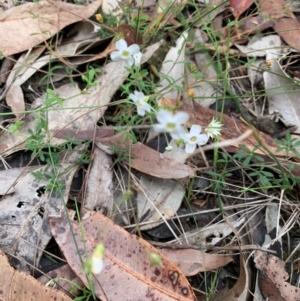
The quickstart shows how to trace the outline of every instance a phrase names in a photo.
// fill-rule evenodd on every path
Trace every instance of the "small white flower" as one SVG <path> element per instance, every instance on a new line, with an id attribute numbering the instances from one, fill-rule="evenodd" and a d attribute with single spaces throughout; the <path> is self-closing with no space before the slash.
<path id="1" fill-rule="evenodd" d="M 222 125 L 218 120 L 217 120 L 213 118 L 212 120 L 205 130 L 207 132 L 207 136 L 210 138 L 213 138 L 222 134 L 220 133 Z"/>
<path id="2" fill-rule="evenodd" d="M 100 274 L 103 269 L 103 259 L 99 257 L 93 256 L 92 259 L 92 273 L 96 275 Z"/>
<path id="3" fill-rule="evenodd" d="M 137 108 L 138 115 L 143 116 L 145 115 L 145 111 L 150 112 L 151 110 L 151 106 L 146 102 L 146 98 L 143 92 L 134 91 L 134 94 L 130 94 L 129 97 L 135 104 Z"/>
<path id="4" fill-rule="evenodd" d="M 133 55 L 133 56 L 135 63 L 136 66 L 140 66 L 141 62 L 142 54 L 143 53 L 139 52 Z"/>
<path id="5" fill-rule="evenodd" d="M 200 134 L 202 129 L 200 125 L 192 125 L 192 126 L 189 133 L 186 133 L 185 140 L 186 144 L 185 149 L 186 153 L 192 153 L 195 151 L 196 147 L 196 145 L 204 145 L 208 142 L 209 138 L 208 135 L 204 134 Z"/>
<path id="6" fill-rule="evenodd" d="M 129 46 L 128 48 L 127 43 L 124 39 L 120 39 L 115 43 L 116 45 L 117 51 L 113 51 L 110 55 L 110 56 L 113 61 L 118 61 L 122 59 L 124 62 L 125 66 L 129 66 L 128 67 L 132 66 L 135 62 L 135 60 L 133 56 L 134 55 L 138 54 L 140 52 L 140 48 L 139 45 L 135 44 Z"/>
<path id="7" fill-rule="evenodd" d="M 159 123 L 154 125 L 154 130 L 158 132 L 166 132 L 170 133 L 171 137 L 175 139 L 179 139 L 184 136 L 185 132 L 185 131 L 182 125 L 186 123 L 188 121 L 189 117 L 188 113 L 181 111 L 173 115 L 172 113 L 166 110 L 161 110 L 157 113 L 156 118 Z"/>
<path id="8" fill-rule="evenodd" d="M 103 260 L 105 249 L 103 244 L 101 243 L 97 245 L 92 255 L 91 260 L 91 269 L 92 273 L 96 275 L 101 273 L 100 272 L 103 270 Z"/>

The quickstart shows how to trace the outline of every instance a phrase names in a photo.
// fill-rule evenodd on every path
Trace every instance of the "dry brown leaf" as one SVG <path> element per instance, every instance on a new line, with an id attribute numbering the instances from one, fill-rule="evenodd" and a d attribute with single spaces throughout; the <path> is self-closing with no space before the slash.
<path id="1" fill-rule="evenodd" d="M 210 123 L 212 119 L 217 117 L 220 121 L 220 117 L 222 117 L 222 125 L 223 123 L 220 140 L 222 141 L 237 138 L 251 128 L 244 123 L 239 120 L 224 114 L 215 111 L 208 108 L 205 108 L 195 103 L 194 102 L 193 107 L 186 104 L 181 105 L 183 106 L 180 108 L 189 113 L 190 117 L 189 122 L 194 124 L 198 124 L 204 127 Z M 278 145 L 274 141 L 272 137 L 264 133 L 257 130 L 256 132 L 263 144 L 269 151 L 275 155 L 281 156 L 285 156 L 286 154 L 284 151 L 276 152 Z M 243 141 L 243 144 L 252 150 L 259 144 L 253 134 Z M 266 152 L 261 148 L 255 149 L 255 153 L 266 154 Z M 233 145 L 231 145 L 238 149 L 239 142 Z M 290 155 L 294 157 L 295 155 L 291 153 Z"/>
<path id="2" fill-rule="evenodd" d="M 99 148 L 103 149 L 103 145 L 107 149 L 114 145 L 122 147 L 130 146 L 130 155 L 131 157 L 129 165 L 133 168 L 152 176 L 167 179 L 178 179 L 190 176 L 197 170 L 184 164 L 156 151 L 145 145 L 140 143 L 134 144 L 129 140 L 123 141 L 123 134 L 118 134 L 104 138 L 98 138 L 98 134 L 91 130 L 77 131 L 67 129 L 69 130 L 63 130 L 54 135 L 55 137 L 64 138 L 68 135 L 74 135 L 74 138 L 80 140 L 92 140 L 96 139 L 96 143 Z M 101 128 L 97 131 L 101 132 Z"/>
<path id="3" fill-rule="evenodd" d="M 274 29 L 287 44 L 299 51 L 300 51 L 300 24 L 298 20 L 293 18 L 281 18 L 275 23 L 273 27 Z"/>
<path id="4" fill-rule="evenodd" d="M 63 293 L 49 287 L 43 285 L 31 276 L 23 272 L 16 271 L 10 266 L 6 256 L 0 249 L 0 276 L 2 280 L 0 283 L 0 301 L 12 301 L 16 300 L 27 301 L 55 300 L 60 301 L 71 301 L 72 299 L 67 296 Z"/>
<path id="5" fill-rule="evenodd" d="M 76 87 L 71 83 L 54 90 L 57 96 L 65 99 L 62 105 L 55 105 L 48 111 L 48 127 L 50 132 L 55 133 L 63 128 L 80 129 L 84 128 L 89 129 L 94 129 L 95 125 L 103 115 L 106 109 L 108 104 L 117 90 L 127 77 L 129 73 L 124 67 L 122 61 L 107 63 L 103 69 L 103 73 L 99 75 L 95 78 L 95 82 L 100 83 L 95 87 L 90 87 L 87 94 L 83 93 L 76 84 Z M 35 109 L 41 110 L 44 106 L 44 101 L 47 96 L 46 92 L 42 97 L 35 100 L 31 106 L 32 112 L 25 115 L 24 120 L 24 124 L 20 131 L 19 135 L 13 135 L 8 131 L 2 132 L 0 143 L 0 155 L 4 157 L 19 150 L 24 149 L 26 139 L 30 134 L 28 130 L 37 128 L 37 121 Z M 160 46 L 162 42 L 158 42 L 146 48 L 143 54 L 141 63 L 145 63 Z M 52 138 L 50 143 L 57 145 L 66 141 Z"/>
<path id="6" fill-rule="evenodd" d="M 292 285 L 287 282 L 289 276 L 284 267 L 284 263 L 282 260 L 275 256 L 266 252 L 256 251 L 254 256 L 254 260 L 257 268 L 261 271 L 262 274 L 260 278 L 260 282 L 261 290 L 265 298 L 268 298 L 269 301 L 300 301 L 300 289 Z"/>
<path id="7" fill-rule="evenodd" d="M 290 17 L 295 18 L 295 17 L 293 13 L 289 8 L 285 1 L 286 0 L 271 0 L 267 1 L 265 0 L 261 0 L 259 1 L 260 9 L 260 13 L 264 15 L 265 17 L 269 17 L 269 19 L 272 19 L 274 23 L 275 22 L 281 18 L 288 17 L 286 18 Z"/>
<path id="8" fill-rule="evenodd" d="M 160 252 L 177 266 L 185 276 L 191 276 L 195 275 L 200 272 L 213 270 L 225 266 L 233 260 L 231 257 L 214 254 L 205 253 L 201 251 L 192 249 L 178 249 L 176 250 L 168 248 L 159 249 Z"/>
<path id="9" fill-rule="evenodd" d="M 98 0 L 84 7 L 59 1 L 49 2 L 51 1 L 41 1 L 37 3 L 27 3 L 13 8 L 2 13 L 0 19 L 0 33 L 1 37 L 0 42 L 0 48 L 3 56 L 5 57 L 28 49 L 50 38 L 60 30 L 68 25 L 90 17 L 102 3 L 102 0 Z"/>
<path id="10" fill-rule="evenodd" d="M 300 42 L 299 44 L 300 36 L 300 24 L 296 17 L 292 11 L 284 0 L 269 0 L 271 1 L 260 0 L 260 10 L 262 15 L 266 18 L 273 21 L 273 28 L 287 44 L 300 51 Z"/>
<path id="11" fill-rule="evenodd" d="M 130 164 L 131 167 L 147 174 L 151 175 L 155 177 L 166 179 L 178 179 L 187 177 L 193 175 L 196 169 L 182 163 L 174 160 L 165 155 L 158 152 L 140 143 L 138 143 L 131 146 L 131 153 L 134 157 L 131 159 Z"/>
<path id="12" fill-rule="evenodd" d="M 98 279 L 94 283 L 94 287 L 97 297 L 104 301 L 108 300 L 115 301 L 123 300 L 125 296 L 130 296 L 130 300 L 144 300 L 148 299 L 160 301 L 194 301 L 195 297 L 188 281 L 176 266 L 170 262 L 155 248 L 142 239 L 135 235 L 130 234 L 103 215 L 97 212 L 91 212 L 83 218 L 80 227 L 77 222 L 72 222 L 73 231 L 76 239 L 79 250 L 86 250 L 86 255 L 90 256 L 98 243 L 101 242 L 105 245 L 105 253 L 103 261 L 104 266 L 102 272 L 98 275 L 93 275 Z M 66 214 L 63 211 L 60 216 L 50 216 L 50 221 L 52 232 L 65 257 L 75 273 L 79 276 L 86 286 L 88 286 L 81 262 L 74 244 L 74 239 L 71 232 Z M 162 265 L 155 267 L 150 261 L 149 254 L 155 253 L 161 256 Z M 83 228 L 85 243 L 82 242 L 82 230 Z M 85 254 L 81 254 L 85 261 Z M 74 211 L 70 214 L 74 217 Z"/>
<path id="13" fill-rule="evenodd" d="M 242 14 L 253 4 L 254 0 L 230 0 L 229 3 L 230 6 L 233 11 L 233 14 L 236 19 L 238 19 L 240 16 Z"/>

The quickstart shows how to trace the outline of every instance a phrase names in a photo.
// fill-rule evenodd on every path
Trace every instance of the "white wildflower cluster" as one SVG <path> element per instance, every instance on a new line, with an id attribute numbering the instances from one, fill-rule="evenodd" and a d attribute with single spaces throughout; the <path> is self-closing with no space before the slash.
<path id="1" fill-rule="evenodd" d="M 184 141 L 185 145 L 185 151 L 192 154 L 195 150 L 197 145 L 199 146 L 204 145 L 208 142 L 209 138 L 213 138 L 219 136 L 220 134 L 222 124 L 214 118 L 204 131 L 207 133 L 201 133 L 202 129 L 200 125 L 191 125 L 189 133 L 186 129 L 186 125 L 188 121 L 189 117 L 188 113 L 181 111 L 174 114 L 166 110 L 161 110 L 157 112 L 156 117 L 158 123 L 153 126 L 155 131 L 160 132 L 166 132 L 170 134 L 172 138 L 180 141 Z M 134 65 L 139 66 L 141 62 L 142 54 L 140 51 L 139 45 L 135 44 L 128 46 L 125 40 L 121 39 L 116 42 L 116 46 L 117 50 L 111 53 L 111 60 L 116 61 L 123 60 L 125 66 L 130 67 Z M 134 93 L 129 95 L 129 99 L 135 103 L 138 115 L 144 116 L 146 112 L 151 113 L 151 107 L 147 102 L 149 98 L 145 96 L 143 92 L 138 91 L 134 91 Z M 166 149 L 170 149 L 169 145 Z"/>
<path id="2" fill-rule="evenodd" d="M 221 130 L 222 124 L 214 118 L 204 131 L 207 133 L 201 133 L 203 128 L 199 125 L 192 125 L 189 132 L 186 131 L 185 126 L 188 121 L 189 117 L 188 113 L 181 111 L 173 114 L 169 111 L 165 110 L 161 110 L 157 112 L 156 117 L 158 123 L 153 125 L 154 130 L 158 132 L 166 132 L 170 134 L 173 139 L 184 141 L 185 145 L 185 149 L 186 153 L 193 153 L 195 150 L 197 145 L 199 146 L 207 144 L 209 138 L 213 138 L 219 136 Z M 134 94 L 130 94 L 129 98 L 134 102 L 137 108 L 137 111 L 140 116 L 144 116 L 146 112 L 151 112 L 151 106 L 147 102 L 147 98 L 142 92 L 134 91 Z M 167 147 L 166 150 L 171 149 Z"/>
<path id="3" fill-rule="evenodd" d="M 188 153 L 193 153 L 195 150 L 197 145 L 205 145 L 208 141 L 209 138 L 207 134 L 201 134 L 202 129 L 200 125 L 192 125 L 189 132 L 186 131 L 184 126 L 187 122 L 190 116 L 185 112 L 181 111 L 174 114 L 166 110 L 162 110 L 157 113 L 156 119 L 157 117 L 158 124 L 154 124 L 154 129 L 158 132 L 168 132 L 171 136 L 173 138 L 177 140 L 183 140 L 185 143 L 185 151 Z"/>

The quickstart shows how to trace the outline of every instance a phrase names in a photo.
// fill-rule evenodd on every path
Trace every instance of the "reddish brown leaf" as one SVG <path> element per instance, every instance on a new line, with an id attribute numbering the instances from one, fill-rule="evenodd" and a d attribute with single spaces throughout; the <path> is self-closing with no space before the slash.
<path id="1" fill-rule="evenodd" d="M 205 253 L 201 251 L 192 249 L 178 249 L 176 250 L 168 248 L 165 248 L 158 250 L 163 254 L 177 266 L 182 272 L 186 276 L 190 276 L 195 275 L 200 272 L 213 270 L 225 266 L 233 260 L 231 257 L 214 254 Z"/>
<path id="2" fill-rule="evenodd" d="M 236 19 L 238 19 L 243 12 L 244 12 L 253 4 L 254 0 L 230 0 L 229 4 L 233 11 L 233 14 Z"/>
<path id="3" fill-rule="evenodd" d="M 166 155 L 160 153 L 152 149 L 147 146 L 140 143 L 138 143 L 133 145 L 132 144 L 131 153 L 134 157 L 130 162 L 131 167 L 149 175 L 160 178 L 167 179 L 178 179 L 187 177 L 192 175 L 197 170 L 193 168 L 178 161 L 173 160 Z"/>
<path id="4" fill-rule="evenodd" d="M 43 285 L 31 276 L 23 272 L 16 271 L 10 266 L 6 256 L 0 249 L 0 275 L 1 279 L 0 286 L 0 301 L 12 301 L 16 300 L 29 301 L 54 300 L 61 301 L 70 301 L 73 300 L 61 292 L 60 292 L 48 286 Z"/>
<path id="5" fill-rule="evenodd" d="M 293 13 L 289 8 L 285 1 L 286 0 L 267 0 L 269 1 L 264 0 L 260 0 L 259 3 L 260 10 L 260 14 L 261 14 L 268 18 L 274 20 L 272 21 L 277 21 L 278 19 L 286 17 L 289 18 L 295 18 L 294 14 Z"/>
<path id="6" fill-rule="evenodd" d="M 287 44 L 300 51 L 300 24 L 295 16 L 284 0 L 271 0 L 267 1 L 263 0 L 260 0 L 260 6 L 261 14 L 266 18 L 274 21 L 273 28 L 281 37 Z"/>
<path id="7" fill-rule="evenodd" d="M 275 23 L 273 27 L 274 29 L 287 44 L 296 49 L 300 52 L 300 24 L 298 20 L 297 19 L 289 18 L 281 18 Z"/>
<path id="8" fill-rule="evenodd" d="M 143 44 L 143 38 L 141 34 L 139 33 L 137 29 L 130 25 L 126 24 L 123 24 L 114 29 L 117 32 L 118 36 L 123 36 L 128 45 L 137 44 Z"/>
<path id="9" fill-rule="evenodd" d="M 99 242 L 103 242 L 105 249 L 105 253 L 103 261 L 104 266 L 102 272 L 98 275 L 94 275 L 97 281 L 94 281 L 94 287 L 97 297 L 104 301 L 108 300 L 115 301 L 124 300 L 124 296 L 131 300 L 139 300 L 176 301 L 194 301 L 195 297 L 188 281 L 176 266 L 165 258 L 158 250 L 139 237 L 131 234 L 115 224 L 108 218 L 97 212 L 92 212 L 83 218 L 80 227 L 77 222 L 71 221 L 75 238 L 77 243 L 78 249 L 82 251 L 81 258 L 85 259 L 92 254 L 93 250 Z M 86 276 L 83 270 L 82 263 L 76 249 L 74 242 L 74 238 L 70 229 L 67 217 L 64 212 L 59 216 L 54 216 L 50 217 L 51 230 L 65 257 L 72 269 L 88 287 Z M 161 257 L 162 264 L 156 267 L 151 263 L 149 254 L 154 253 Z M 84 231 L 84 243 L 82 240 L 82 234 Z"/>

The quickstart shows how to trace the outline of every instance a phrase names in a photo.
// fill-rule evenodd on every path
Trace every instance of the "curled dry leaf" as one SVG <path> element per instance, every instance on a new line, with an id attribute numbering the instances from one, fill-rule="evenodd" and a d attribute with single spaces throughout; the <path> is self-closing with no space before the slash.
<path id="1" fill-rule="evenodd" d="M 176 250 L 168 248 L 158 249 L 163 254 L 177 266 L 182 272 L 186 276 L 191 276 L 195 275 L 200 272 L 213 270 L 225 266 L 233 260 L 231 257 L 222 255 L 205 253 L 201 251 L 192 249 L 178 249 Z"/>
<path id="2" fill-rule="evenodd" d="M 22 119 L 24 115 L 25 109 L 24 95 L 22 90 L 20 86 L 18 85 L 11 85 L 8 90 L 6 95 L 6 99 L 7 105 L 11 107 L 12 112 L 16 115 L 18 119 Z"/>
<path id="3" fill-rule="evenodd" d="M 282 116 L 289 124 L 294 125 L 299 128 L 293 132 L 300 134 L 300 115 L 299 98 L 300 94 L 299 89 L 299 85 L 295 83 L 293 79 L 288 77 L 282 69 L 278 61 L 279 60 L 271 60 L 272 63 L 270 67 L 270 71 L 265 71 L 263 74 L 265 85 L 265 90 L 268 101 L 270 114 L 278 111 Z"/>
<path id="4" fill-rule="evenodd" d="M 70 301 L 73 300 L 63 293 L 49 287 L 43 285 L 31 276 L 23 272 L 16 271 L 10 266 L 7 258 L 5 254 L 0 250 L 0 276 L 2 280 L 0 283 L 0 301 L 12 301 L 16 300 L 29 301 L 54 300 L 61 301 Z"/>
<path id="5" fill-rule="evenodd" d="M 300 301 L 300 288 L 293 286 L 287 282 L 288 278 L 289 278 L 288 274 L 285 270 L 283 261 L 274 255 L 259 251 L 256 251 L 254 257 L 254 261 L 258 270 L 260 270 L 262 274 L 259 280 L 261 290 L 265 298 L 268 298 L 269 301 Z"/>
<path id="6" fill-rule="evenodd" d="M 130 300 L 144 300 L 148 299 L 160 301 L 195 301 L 195 296 L 187 280 L 177 267 L 166 259 L 159 251 L 144 240 L 135 235 L 130 234 L 103 215 L 97 212 L 91 212 L 82 218 L 80 227 L 77 222 L 72 221 L 73 232 L 71 232 L 66 214 L 63 212 L 58 216 L 53 216 L 49 217 L 51 226 L 51 230 L 65 257 L 72 269 L 88 287 L 86 276 L 83 270 L 81 261 L 74 243 L 74 236 L 79 250 L 86 250 L 86 254 L 81 254 L 83 260 L 87 260 L 86 256 L 91 256 L 93 250 L 99 242 L 102 242 L 105 248 L 105 253 L 103 261 L 103 271 L 98 275 L 94 275 L 97 281 L 94 281 L 94 287 L 97 297 L 104 301 L 108 300 L 113 301 L 123 300 L 124 296 L 130 296 Z M 161 257 L 161 265 L 155 267 L 150 261 L 150 253 L 155 253 Z M 82 231 L 84 231 L 84 243 L 82 240 Z M 70 211 L 70 215 L 74 216 L 74 212 Z"/>
<path id="7" fill-rule="evenodd" d="M 7 56 L 24 51 L 48 39 L 66 26 L 90 17 L 98 8 L 101 4 L 103 0 L 98 0 L 85 7 L 78 6 L 78 5 L 57 1 L 52 2 L 48 1 L 41 1 L 38 3 L 27 3 L 13 8 L 1 14 L 0 23 L 0 33 L 1 37 L 0 44 L 0 48 L 3 56 Z"/>
<path id="8" fill-rule="evenodd" d="M 163 76 L 159 86 L 158 92 L 161 92 L 165 97 L 170 98 L 177 99 L 178 95 L 180 94 L 178 88 L 174 88 L 173 85 L 170 85 L 170 79 L 176 86 L 183 87 L 184 70 L 185 68 L 183 63 L 182 63 L 185 59 L 185 49 L 188 32 L 186 31 L 181 35 L 176 42 L 176 47 L 171 47 L 166 56 L 162 65 L 160 72 Z"/>
<path id="9" fill-rule="evenodd" d="M 107 210 L 107 215 L 110 216 L 112 215 L 113 203 L 113 172 L 111 168 L 112 164 L 112 157 L 96 146 L 95 147 L 92 156 L 92 160 L 89 171 L 87 176 L 85 197 L 84 208 L 94 210 L 94 208 L 98 208 L 105 207 Z"/>
<path id="10" fill-rule="evenodd" d="M 185 186 L 188 182 L 188 179 L 174 180 L 157 178 L 146 175 L 142 175 L 140 181 L 136 181 L 135 185 L 138 188 L 137 205 L 138 218 L 143 220 L 143 222 L 148 222 L 143 225 L 140 225 L 140 230 L 146 230 L 151 229 L 165 222 L 162 218 L 168 219 L 174 216 L 181 205 L 185 192 Z"/>

